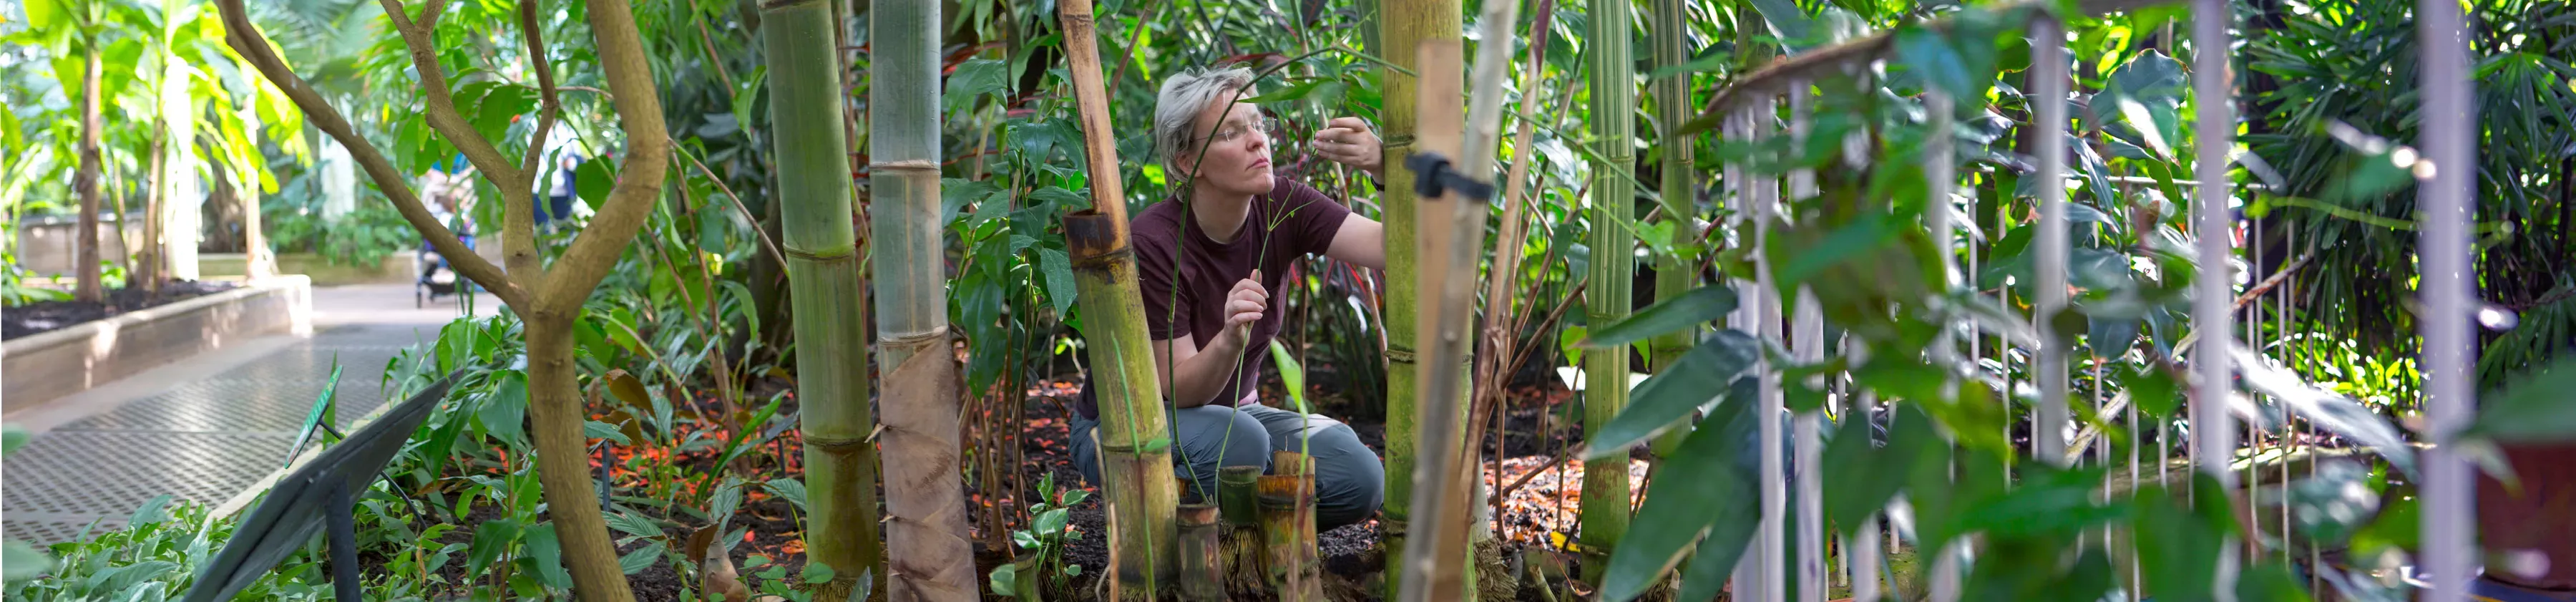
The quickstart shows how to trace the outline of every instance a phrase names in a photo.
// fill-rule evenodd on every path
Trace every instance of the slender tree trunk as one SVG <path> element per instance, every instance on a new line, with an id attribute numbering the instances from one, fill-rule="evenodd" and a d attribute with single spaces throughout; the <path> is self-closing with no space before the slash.
<path id="1" fill-rule="evenodd" d="M 563 548 L 565 565 L 574 578 L 576 593 L 591 602 L 633 600 L 606 530 L 599 499 L 591 481 L 590 455 L 586 452 L 584 426 L 588 420 L 584 400 L 578 388 L 571 314 L 541 311 L 532 313 L 522 329 L 527 343 L 529 409 L 541 487 Z"/>
<path id="2" fill-rule="evenodd" d="M 781 215 L 797 353 L 797 384 L 811 521 L 806 545 L 809 565 L 830 566 L 834 578 L 818 595 L 818 599 L 844 600 L 863 573 L 882 577 L 876 482 L 879 457 L 867 438 L 875 422 L 870 405 L 864 305 L 852 302 L 863 299 L 854 227 L 849 219 L 854 186 L 846 171 L 847 149 L 840 99 L 842 81 L 834 46 L 836 20 L 825 0 L 798 0 L 761 5 L 767 60 L 777 194 L 772 200 Z"/>
<path id="3" fill-rule="evenodd" d="M 79 147 L 79 165 L 74 185 L 79 198 L 79 212 L 75 236 L 75 300 L 87 302 L 104 301 L 100 269 L 98 234 L 100 201 L 99 186 L 102 172 L 100 142 L 102 102 L 101 98 L 102 58 L 96 47 L 96 35 L 85 35 L 83 45 L 89 51 L 84 60 L 82 88 L 82 125 Z"/>
<path id="4" fill-rule="evenodd" d="M 1384 182 L 1381 190 L 1385 240 L 1387 293 L 1382 316 L 1387 343 L 1386 446 L 1386 492 L 1380 522 L 1384 558 L 1401 559 L 1408 531 L 1413 488 L 1410 479 L 1416 463 L 1419 426 L 1417 412 L 1417 305 L 1421 299 L 1416 272 L 1417 200 L 1412 185 L 1414 174 L 1403 162 L 1414 150 L 1418 108 L 1409 100 L 1417 98 L 1418 79 L 1392 67 L 1380 68 L 1382 98 L 1391 99 L 1382 109 Z M 1382 0 L 1379 20 L 1381 46 L 1372 49 L 1393 66 L 1419 73 L 1417 49 L 1422 41 L 1461 39 L 1462 11 L 1459 0 Z M 1389 571 L 1386 592 L 1391 599 L 1400 591 L 1399 571 Z"/>
<path id="5" fill-rule="evenodd" d="M 1592 76 L 1590 114 L 1600 157 L 1592 168 L 1590 293 L 1586 296 L 1589 326 L 1596 328 L 1620 321 L 1630 314 L 1635 263 L 1630 251 L 1636 242 L 1628 224 L 1634 217 L 1634 190 L 1630 173 L 1634 164 L 1633 121 L 1635 106 L 1634 65 L 1628 43 L 1608 43 L 1589 48 Z M 1585 461 L 1580 523 L 1586 577 L 1597 581 L 1611 551 L 1627 529 L 1630 510 L 1629 458 L 1625 454 Z M 1597 349 L 1585 355 L 1584 422 L 1587 438 L 1615 417 L 1628 401 L 1629 352 L 1625 347 Z M 1594 0 L 1589 6 L 1587 40 L 1630 40 L 1631 0 Z"/>
<path id="6" fill-rule="evenodd" d="M 946 275 L 941 222 L 939 112 L 941 8 L 932 2 L 898 2 L 874 9 L 871 18 L 872 67 L 869 91 L 873 268 L 880 367 L 884 375 L 882 451 L 886 456 L 888 490 L 888 548 L 902 551 L 888 559 L 889 594 L 892 600 L 973 600 L 979 591 L 963 511 L 959 394 L 945 299 Z"/>
<path id="7" fill-rule="evenodd" d="M 1174 574 L 1177 564 L 1175 509 L 1179 495 L 1169 454 L 1170 441 L 1159 380 L 1145 327 L 1145 317 L 1129 235 L 1123 184 L 1115 167 L 1095 169 L 1090 180 L 1093 208 L 1064 217 L 1086 339 L 1095 364 L 1091 374 L 1101 424 L 1094 432 L 1114 531 L 1109 534 L 1119 566 L 1112 567 L 1113 591 L 1128 599 L 1151 599 L 1161 576 Z M 1087 165 L 1119 166 L 1090 0 L 1059 0 L 1057 5 L 1082 122 Z"/>
<path id="8" fill-rule="evenodd" d="M 234 190 L 234 199 L 239 202 L 238 209 L 241 213 L 239 217 L 242 229 L 241 243 L 245 254 L 245 278 L 256 279 L 270 277 L 277 273 L 274 254 L 267 246 L 263 231 L 263 223 L 260 208 L 259 191 L 255 173 L 244 173 L 237 179 L 240 183 Z"/>
<path id="9" fill-rule="evenodd" d="M 148 160 L 146 195 L 143 211 L 144 227 L 143 238 L 134 251 L 139 257 L 136 270 L 129 273 L 129 287 L 139 286 L 148 293 L 156 292 L 164 273 L 164 255 L 161 241 L 163 225 L 162 210 L 169 196 L 167 145 L 167 123 L 157 116 L 153 125 L 154 136 Z"/>
<path id="10" fill-rule="evenodd" d="M 1669 225 L 1669 243 L 1674 252 L 1657 255 L 1655 296 L 1658 303 L 1680 296 L 1698 284 L 1698 274 L 1694 273 L 1699 253 L 1694 160 L 1694 137 L 1679 135 L 1676 131 L 1691 118 L 1696 107 L 1690 91 L 1691 74 L 1680 73 L 1652 82 L 1656 118 L 1661 129 L 1657 138 L 1662 156 L 1659 193 L 1663 207 L 1663 222 Z M 1653 0 L 1652 42 L 1655 64 L 1663 69 L 1688 62 L 1687 17 L 1683 0 Z M 1693 346 L 1695 329 L 1650 339 L 1650 372 L 1664 372 Z M 1654 441 L 1653 448 L 1656 463 L 1678 446 L 1690 429 L 1676 427 Z"/>

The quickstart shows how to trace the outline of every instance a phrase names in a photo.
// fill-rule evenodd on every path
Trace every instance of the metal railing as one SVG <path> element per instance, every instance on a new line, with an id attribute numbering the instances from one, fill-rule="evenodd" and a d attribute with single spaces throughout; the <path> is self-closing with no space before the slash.
<path id="1" fill-rule="evenodd" d="M 2424 347 L 2426 404 L 2435 441 L 2467 424 L 2471 412 L 2473 279 L 2469 233 L 2475 129 L 2463 11 L 2457 0 L 2420 0 L 2417 17 L 2422 48 L 2423 133 L 2419 145 L 2438 170 L 2421 182 L 2424 313 L 2418 320 Z M 2246 311 L 2244 339 L 2260 340 L 2267 307 L 2273 324 L 2288 324 L 2287 287 L 2274 287 L 2287 272 L 2238 294 L 2229 258 L 2237 254 L 2229 173 L 2237 119 L 2233 102 L 2195 102 L 2196 156 L 2190 217 L 2200 263 L 2192 298 L 2193 343 L 2188 351 L 2197 399 L 2226 400 L 2235 394 L 2236 313 Z M 1786 434 L 1773 417 L 1783 412 L 1783 384 L 1775 367 L 1764 366 L 1758 399 L 1762 523 L 1734 577 L 1738 600 L 1781 601 L 1794 578 L 1801 602 L 1820 601 L 1827 590 L 1818 457 L 1823 411 L 1802 412 Z M 1715 96 L 1702 112 L 1728 140 L 1768 138 L 1785 98 L 1790 135 L 1801 140 L 1808 134 L 1814 80 L 1864 70 L 1894 50 L 1891 32 L 1808 51 L 1748 75 Z M 2460 602 L 2474 568 L 2470 467 L 2455 454 L 2436 444 L 2423 455 L 2421 568 L 2432 586 L 2424 601 Z M 1788 340 L 1794 359 L 1814 362 L 1825 354 L 1821 312 L 1803 288 L 1786 301 L 1777 293 L 1768 261 L 1756 261 L 1754 279 L 1735 285 L 1747 302 L 1731 319 L 1732 326 L 1772 341 Z M 2069 451 L 2069 344 L 2043 335 L 2028 356 L 2040 400 L 2032 424 L 2035 457 L 2061 465 L 2072 461 Z M 2068 220 L 2064 185 L 2043 185 L 2039 188 L 2034 310 L 2043 317 L 2067 308 Z M 2232 48 L 2228 0 L 2191 0 L 2192 82 L 2195 98 L 2235 98 L 2230 55 L 2206 50 Z M 2188 417 L 2193 465 L 2225 487 L 2236 487 L 2237 426 L 2224 403 L 2194 403 Z M 1750 244 L 1762 249 L 1781 211 L 1783 179 L 1757 175 L 1751 166 L 1729 161 L 1722 176 L 1737 216 L 1756 220 Z M 2067 99 L 2069 62 L 2063 25 L 2044 10 L 2032 10 L 2032 98 Z M 2065 102 L 2034 102 L 2036 175 L 2041 182 L 2063 181 L 2069 124 Z M 1962 542 L 1934 552 L 1927 586 L 1933 602 L 1959 601 Z M 1924 168 L 1932 199 L 1953 199 L 1955 164 L 1947 136 L 1934 135 Z M 1879 567 L 1877 528 L 1866 527 L 1844 544 L 1845 566 Z M 1935 240 L 1947 250 L 1960 241 L 1953 213 L 1939 202 L 1924 214 Z M 2215 599 L 2232 601 L 2242 541 L 2223 546 Z M 1874 569 L 1848 572 L 1855 600 L 1875 600 L 1893 589 Z M 2103 403 L 2098 360 L 2091 395 L 2098 411 L 2125 412 L 2132 441 L 2140 437 L 2137 408 L 2123 398 Z M 1968 359 L 2001 358 L 2009 394 L 2016 350 L 2009 341 L 1989 351 L 1972 335 L 1966 340 Z M 1955 100 L 1928 85 L 1923 97 L 1935 132 L 1946 131 Z M 2086 13 L 2096 14 L 2170 3 L 2150 0 L 2095 0 L 2080 4 Z M 1785 176 L 1791 200 L 1815 193 L 1814 173 L 1800 168 Z M 1958 358 L 1960 341 L 1946 327 L 1927 351 L 1937 361 Z M 2088 432 L 2074 452 L 2108 464 L 2111 451 Z M 1941 253 L 1942 282 L 1954 289 L 1964 280 L 1953 252 Z M 2145 481 L 2141 453 L 2133 446 L 2126 462 L 2132 485 Z M 2158 445 L 2154 481 L 2171 481 L 2166 446 Z M 1965 246 L 1968 272 L 1976 271 L 1977 247 Z M 1867 417 L 1873 400 L 1863 399 L 1849 416 Z M 1787 508 L 1792 481 L 1799 489 L 1797 509 Z M 2263 518 L 2248 504 L 2248 518 L 2259 530 Z M 2286 507 L 2276 520 L 2286 534 L 2290 521 Z M 1797 557 L 1779 557 L 1794 536 Z M 2135 580 L 2141 569 L 2133 563 L 2120 571 Z M 2164 442 L 2167 428 L 2159 422 L 2156 440 Z"/>

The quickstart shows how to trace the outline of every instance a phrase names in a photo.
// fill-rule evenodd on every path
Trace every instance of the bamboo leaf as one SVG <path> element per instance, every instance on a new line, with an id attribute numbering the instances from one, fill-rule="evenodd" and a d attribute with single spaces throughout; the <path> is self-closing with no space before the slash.
<path id="1" fill-rule="evenodd" d="M 1732 568 L 1760 520 L 1759 496 L 1745 495 L 1754 489 L 1759 477 L 1746 469 L 1756 465 L 1739 457 L 1757 448 L 1741 444 L 1756 435 L 1751 402 L 1722 403 L 1675 452 L 1664 469 L 1693 478 L 1658 479 L 1650 483 L 1645 502 L 1635 518 L 1635 524 L 1657 527 L 1632 530 L 1616 544 L 1602 578 L 1602 599 L 1626 602 L 1639 596 L 1682 559 L 1683 553 L 1698 539 L 1698 557 L 1693 561 L 1695 570 L 1702 562 Z M 1684 598 L 1699 590 L 1686 578 Z M 1714 594 L 1715 584 L 1700 584 L 1696 586 Z"/>
<path id="2" fill-rule="evenodd" d="M 1759 358 L 1758 343 L 1751 337 L 1740 332 L 1728 330 L 1717 333 L 1681 357 L 1672 368 L 1649 377 L 1631 393 L 1631 403 L 1591 438 L 1586 455 L 1588 459 L 1626 455 L 1631 446 L 1647 441 L 1690 418 L 1693 411 L 1711 403 L 1750 399 L 1753 382 L 1737 378 Z"/>
<path id="3" fill-rule="evenodd" d="M 1941 440 L 1929 417 L 1918 404 L 1898 404 L 1894 415 L 1887 443 L 1883 448 L 1872 442 L 1870 425 L 1854 420 L 1867 420 L 1863 414 L 1848 420 L 1824 452 L 1822 463 L 1823 504 L 1827 521 L 1847 532 L 1854 526 L 1863 524 L 1862 518 L 1888 503 L 1911 477 L 1917 463 L 1932 456 L 1923 452 Z"/>
<path id="4" fill-rule="evenodd" d="M 1295 358 L 1280 341 L 1275 338 L 1270 342 L 1269 350 L 1280 374 L 1284 385 L 1299 413 L 1312 413 L 1306 400 L 1305 371 Z"/>
<path id="5" fill-rule="evenodd" d="M 1737 308 L 1738 302 L 1736 293 L 1730 285 L 1716 284 L 1701 287 L 1687 292 L 1680 296 L 1656 303 L 1620 321 L 1590 332 L 1582 345 L 1596 348 L 1622 345 L 1692 328 L 1723 317 Z"/>

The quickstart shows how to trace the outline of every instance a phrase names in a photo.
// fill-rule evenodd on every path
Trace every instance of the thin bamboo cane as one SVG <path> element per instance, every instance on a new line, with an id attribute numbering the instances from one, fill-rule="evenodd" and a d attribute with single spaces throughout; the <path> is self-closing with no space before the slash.
<path id="1" fill-rule="evenodd" d="M 1679 133 L 1695 107 L 1690 89 L 1692 74 L 1684 72 L 1651 81 L 1661 154 L 1659 193 L 1664 221 L 1671 224 L 1669 244 L 1674 252 L 1657 254 L 1655 300 L 1660 303 L 1680 296 L 1699 284 L 1699 275 L 1691 269 L 1700 251 L 1695 227 L 1697 170 L 1693 160 L 1696 137 Z M 1654 63 L 1659 69 L 1680 66 L 1689 60 L 1686 0 L 1652 0 L 1651 35 Z M 1657 337 L 1649 341 L 1649 372 L 1662 373 L 1690 349 L 1698 333 L 1694 329 Z M 1674 428 L 1654 440 L 1654 461 L 1659 463 L 1679 445 L 1690 429 Z"/>
<path id="2" fill-rule="evenodd" d="M 1110 534 L 1123 561 L 1112 572 L 1122 595 L 1150 599 L 1158 575 L 1169 574 L 1174 564 L 1176 528 L 1172 513 L 1178 494 L 1169 455 L 1170 441 L 1159 383 L 1144 325 L 1144 310 L 1129 239 L 1123 185 L 1116 169 L 1100 169 L 1090 177 L 1093 208 L 1064 217 L 1069 252 L 1077 270 L 1078 298 L 1094 357 L 1106 357 L 1093 370 L 1102 423 L 1095 432 L 1102 450 L 1104 475 L 1121 527 Z M 1101 73 L 1090 0 L 1060 0 L 1057 5 L 1066 41 L 1066 52 L 1082 117 L 1087 165 L 1118 166 L 1111 119 Z"/>
<path id="3" fill-rule="evenodd" d="M 2232 390 L 2233 369 L 2227 348 L 2232 344 L 2230 299 L 2233 270 L 2227 259 L 2233 254 L 2233 240 L 2228 234 L 2232 220 L 2228 203 L 2231 190 L 2226 179 L 2235 126 L 2231 102 L 2196 102 L 2194 176 L 2204 184 L 2196 189 L 2193 210 L 2200 270 L 2194 282 L 2193 317 L 2195 331 L 2215 334 L 2201 338 L 2191 357 L 2198 376 L 2190 409 L 2190 422 L 2194 435 L 2193 460 L 2222 487 L 2232 489 L 2236 480 L 2226 461 L 2235 446 L 2235 422 L 2224 409 Z M 2226 0 L 2195 0 L 2193 12 L 2194 82 L 2196 99 L 2223 99 L 2232 97 L 2228 26 L 2232 20 Z M 2221 600 L 2232 600 L 2238 551 L 2232 542 L 2221 549 L 2214 594 Z"/>
<path id="4" fill-rule="evenodd" d="M 761 16 L 771 25 L 763 29 L 774 77 L 768 79 L 772 123 L 784 125 L 774 138 L 783 226 L 797 354 L 797 384 L 811 532 L 829 536 L 807 537 L 807 563 L 835 569 L 833 582 L 821 593 L 833 599 L 844 598 L 862 574 L 883 575 L 877 486 L 878 454 L 867 438 L 874 425 L 867 371 L 848 368 L 866 364 L 866 307 L 851 308 L 851 301 L 863 298 L 855 231 L 846 216 L 850 213 L 854 189 L 846 171 L 846 140 L 841 129 L 797 126 L 840 121 L 841 80 L 831 46 L 829 6 L 818 0 L 765 6 Z"/>
<path id="5" fill-rule="evenodd" d="M 2477 135 L 2468 30 L 2460 4 L 2444 0 L 2420 0 L 2416 13 L 2421 52 L 2422 147 L 2436 169 L 2433 177 L 2419 181 L 2424 223 L 2421 240 L 2422 296 L 2428 312 L 2418 318 L 2424 345 L 2426 409 L 2437 446 L 2424 455 L 2423 555 L 2433 583 L 2428 602 L 2456 602 L 2464 599 L 2475 560 L 2471 469 L 2464 456 L 2452 449 L 2448 438 L 2472 419 L 2475 343 L 2469 323 L 2476 302 L 2476 283 L 2469 227 L 2474 217 Z"/>

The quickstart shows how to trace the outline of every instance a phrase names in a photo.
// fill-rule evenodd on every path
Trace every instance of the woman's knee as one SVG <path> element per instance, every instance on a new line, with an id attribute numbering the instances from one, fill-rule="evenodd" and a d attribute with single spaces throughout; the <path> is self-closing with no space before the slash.
<path id="1" fill-rule="evenodd" d="M 1256 419 L 1231 407 L 1208 405 L 1178 410 L 1175 417 L 1175 437 L 1181 456 L 1175 460 L 1201 466 L 1266 466 L 1270 448 L 1267 434 Z"/>
<path id="2" fill-rule="evenodd" d="M 1315 431 L 1309 442 L 1318 472 L 1318 529 L 1364 521 L 1379 510 L 1384 498 L 1384 468 L 1378 455 L 1358 439 L 1357 434 L 1345 424 Z"/>

